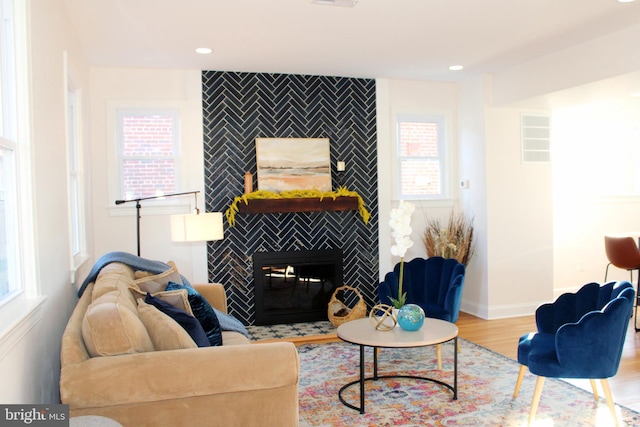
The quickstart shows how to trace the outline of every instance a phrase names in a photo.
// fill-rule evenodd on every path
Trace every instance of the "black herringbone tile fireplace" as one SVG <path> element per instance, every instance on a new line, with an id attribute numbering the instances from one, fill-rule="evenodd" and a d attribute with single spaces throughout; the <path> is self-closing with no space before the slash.
<path id="1" fill-rule="evenodd" d="M 366 225 L 356 211 L 238 215 L 235 227 L 225 226 L 225 240 L 208 243 L 209 280 L 224 284 L 229 298 L 229 312 L 249 325 L 255 324 L 254 285 L 252 259 L 254 253 L 303 250 L 341 249 L 343 253 L 344 283 L 360 290 L 369 306 L 375 302 L 378 279 L 378 222 L 375 81 L 371 79 L 298 75 L 202 71 L 203 97 L 205 180 L 206 211 L 226 211 L 234 197 L 243 193 L 243 175 L 247 170 L 256 175 L 255 138 L 261 137 L 330 138 L 332 169 L 338 159 L 347 162 L 342 183 L 362 196 L 372 217 Z M 338 177 L 333 169 L 333 188 L 338 186 Z"/>

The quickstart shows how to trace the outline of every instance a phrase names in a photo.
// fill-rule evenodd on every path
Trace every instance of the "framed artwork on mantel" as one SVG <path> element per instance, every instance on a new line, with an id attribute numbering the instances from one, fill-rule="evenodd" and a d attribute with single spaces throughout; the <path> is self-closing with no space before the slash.
<path id="1" fill-rule="evenodd" d="M 256 154 L 258 189 L 275 192 L 315 189 L 322 191 L 331 191 L 330 147 L 328 138 L 256 138 Z"/>

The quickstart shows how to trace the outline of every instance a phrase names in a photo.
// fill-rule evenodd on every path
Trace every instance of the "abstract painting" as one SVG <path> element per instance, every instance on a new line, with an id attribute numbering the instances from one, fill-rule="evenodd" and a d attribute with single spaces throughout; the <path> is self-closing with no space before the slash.
<path id="1" fill-rule="evenodd" d="M 305 190 L 314 189 L 322 191 L 331 191 L 330 147 L 328 138 L 256 138 L 256 152 L 258 189 L 275 192 L 294 190 Z"/>

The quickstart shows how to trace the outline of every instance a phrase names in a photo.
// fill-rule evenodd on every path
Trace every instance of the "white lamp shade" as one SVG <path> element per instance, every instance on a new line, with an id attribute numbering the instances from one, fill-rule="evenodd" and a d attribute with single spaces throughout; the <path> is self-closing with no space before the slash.
<path id="1" fill-rule="evenodd" d="M 223 225 L 221 212 L 212 212 L 214 213 L 174 215 L 171 216 L 171 233 L 172 241 L 181 242 L 208 241 L 219 240 L 223 239 Z"/>

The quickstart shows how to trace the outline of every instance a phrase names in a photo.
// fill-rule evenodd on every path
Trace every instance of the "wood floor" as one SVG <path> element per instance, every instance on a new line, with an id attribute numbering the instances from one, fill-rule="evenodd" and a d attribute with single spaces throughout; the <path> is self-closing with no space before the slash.
<path id="1" fill-rule="evenodd" d="M 514 318 L 494 320 L 484 320 L 461 312 L 457 323 L 460 337 L 492 350 L 513 359 L 517 359 L 517 345 L 519 337 L 529 332 L 536 330 L 534 316 L 529 316 Z M 640 413 L 640 332 L 636 333 L 631 322 L 627 332 L 621 363 L 617 375 L 609 380 L 613 395 L 616 402 Z M 571 381 L 576 385 L 590 391 L 590 383 L 586 380 Z M 600 389 L 600 396 L 604 395 Z"/>
<path id="2" fill-rule="evenodd" d="M 536 330 L 534 316 L 529 316 L 505 319 L 491 320 L 484 320 L 468 314 L 461 312 L 457 324 L 460 337 L 513 359 L 517 359 L 517 345 L 519 337 L 525 334 Z M 609 380 L 613 395 L 616 402 L 640 413 L 640 332 L 636 334 L 632 323 L 630 323 L 628 330 L 620 366 L 617 375 Z M 317 336 L 290 340 L 298 344 L 313 342 L 317 343 L 335 341 L 339 339 L 333 334 L 329 336 Z M 572 381 L 575 385 L 591 391 L 588 380 Z M 598 393 L 603 396 L 602 390 Z"/>

